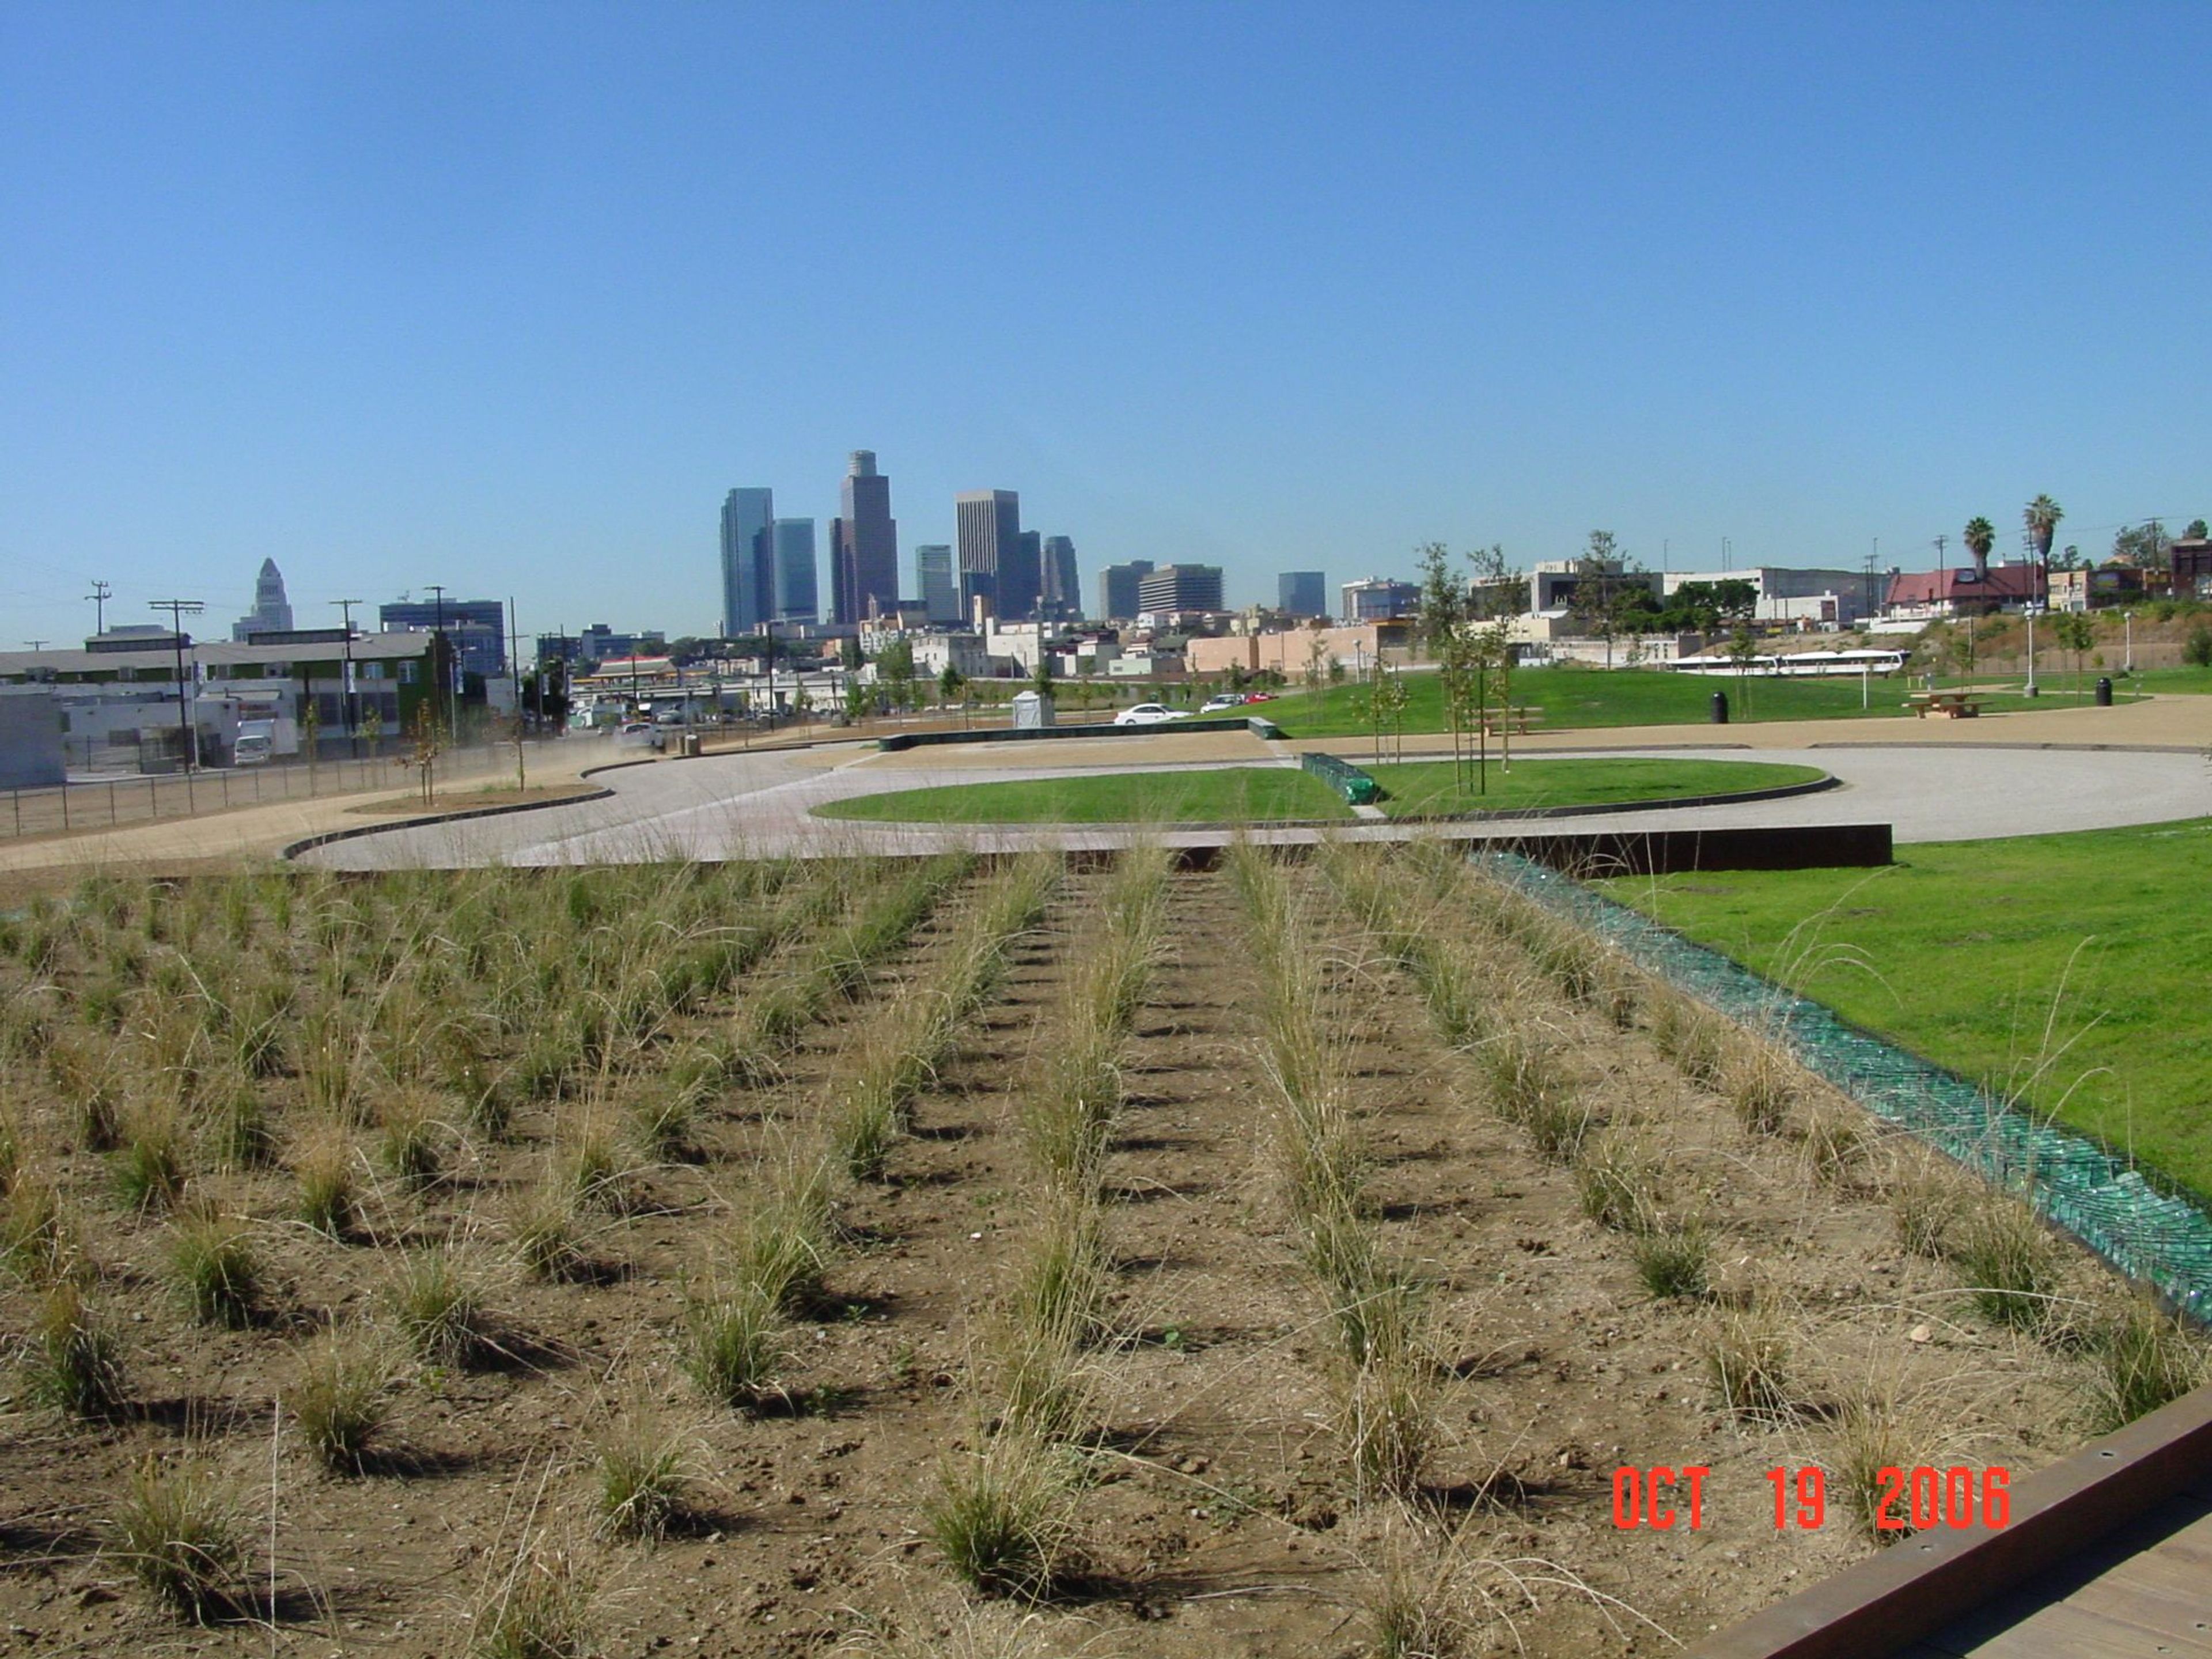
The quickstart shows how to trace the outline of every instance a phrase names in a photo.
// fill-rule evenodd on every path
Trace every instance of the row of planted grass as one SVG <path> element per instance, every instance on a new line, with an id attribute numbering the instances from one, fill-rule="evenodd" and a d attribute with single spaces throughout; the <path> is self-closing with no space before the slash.
<path id="1" fill-rule="evenodd" d="M 395 878 L 369 884 L 254 877 L 185 887 L 93 881 L 72 902 L 42 904 L 1 941 L 12 953 L 0 1026 L 12 1086 L 0 1103 L 0 1260 L 33 1305 L 22 1366 L 33 1395 L 80 1417 L 103 1419 L 127 1410 L 134 1379 L 106 1306 L 125 1292 L 96 1206 L 101 1188 L 124 1214 L 123 1240 L 158 1229 L 161 1258 L 187 1318 L 277 1334 L 292 1320 L 263 1255 L 295 1217 L 367 1272 L 374 1290 L 362 1310 L 300 1345 L 288 1416 L 309 1453 L 336 1474 L 366 1468 L 414 1368 L 469 1365 L 508 1340 L 495 1304 L 501 1267 L 551 1280 L 586 1278 L 648 1182 L 685 1157 L 699 1113 L 777 1063 L 798 1030 L 858 997 L 967 870 L 957 860 L 911 868 L 852 864 Z M 114 1547 L 158 1595 L 190 1614 L 248 1601 L 236 1498 L 199 1458 L 148 1465 L 116 1510 Z M 782 1220 L 749 1206 L 744 1230 L 763 1254 L 822 1235 L 825 1200 L 797 1181 L 781 1189 Z M 497 1216 L 452 1202 L 499 1158 L 510 1170 L 520 1154 L 527 1170 Z M 805 1274 L 786 1264 L 785 1298 Z M 624 1454 L 607 1451 L 611 1484 Z"/>
<path id="2" fill-rule="evenodd" d="M 1156 847 L 1125 853 L 1108 882 L 1087 951 L 1072 966 L 1047 1031 L 1048 1060 L 1018 1099 L 1018 1119 L 1031 1212 L 1002 1301 L 988 1316 L 981 1348 L 988 1412 L 980 1413 L 969 1449 L 945 1463 L 923 1512 L 923 1526 L 955 1576 L 980 1594 L 1042 1595 L 1062 1572 L 1075 1538 L 1073 1466 L 1067 1451 L 1097 1432 L 1093 1354 L 1109 1334 L 1115 1272 L 1101 1193 L 1105 1164 L 1121 1117 L 1124 1091 L 1119 1061 L 1164 950 L 1169 855 Z"/>
<path id="3" fill-rule="evenodd" d="M 1989 1323 L 2037 1337 L 2060 1353 L 2087 1353 L 2083 1429 L 2102 1432 L 2179 1395 L 2207 1373 L 2203 1346 L 2171 1316 L 2116 1284 L 2083 1289 L 2057 1240 L 2016 1194 L 1992 1191 L 1915 1142 L 1882 1139 L 1871 1119 L 1832 1096 L 1787 1055 L 1778 1032 L 1746 1030 L 1645 975 L 1584 932 L 1443 849 L 1427 846 L 1401 854 L 1340 852 L 1332 873 L 1390 957 L 1420 988 L 1442 1036 L 1474 1057 L 1493 1110 L 1528 1130 L 1538 1155 L 1569 1164 L 1586 1215 L 1624 1238 L 1644 1286 L 1655 1296 L 1695 1304 L 1706 1299 L 1714 1238 L 1706 1219 L 1676 1197 L 1686 1185 L 1649 1133 L 1633 1121 L 1607 1127 L 1575 1105 L 1547 1057 L 1534 989 L 1540 983 L 1625 1029 L 1642 1023 L 1659 1051 L 1695 1086 L 1718 1097 L 1749 1137 L 1795 1146 L 1798 1164 L 1813 1190 L 1883 1196 L 1905 1250 L 1951 1264 L 1970 1303 Z M 1700 1338 L 1715 1397 L 1729 1410 L 1758 1419 L 1790 1415 L 1803 1384 L 1792 1372 L 1792 1344 L 1776 1309 L 1716 1310 Z M 1909 1436 L 1894 1398 L 1863 1389 L 1848 1394 L 1837 1414 L 1827 1460 L 1852 1512 L 1872 1534 L 1878 1470 L 1899 1460 Z M 1395 884 L 1382 866 L 1396 860 L 1419 872 L 1415 883 Z M 1413 890 L 1431 896 L 1431 906 L 1408 902 Z"/>

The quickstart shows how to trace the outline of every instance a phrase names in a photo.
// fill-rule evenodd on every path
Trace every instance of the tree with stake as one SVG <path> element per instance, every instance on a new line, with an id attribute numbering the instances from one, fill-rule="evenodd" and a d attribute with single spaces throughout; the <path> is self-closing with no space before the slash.
<path id="1" fill-rule="evenodd" d="M 2075 658 L 2077 701 L 2086 696 L 2083 682 L 2083 657 L 2094 644 L 2095 630 L 2092 618 L 2085 613 L 2070 612 L 2059 614 L 2051 620 L 2052 631 L 2062 649 L 2072 651 Z"/>

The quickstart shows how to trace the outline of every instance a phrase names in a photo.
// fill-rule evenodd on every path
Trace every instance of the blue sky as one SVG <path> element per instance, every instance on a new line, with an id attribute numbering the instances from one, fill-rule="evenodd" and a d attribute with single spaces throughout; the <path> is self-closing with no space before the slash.
<path id="1" fill-rule="evenodd" d="M 872 447 L 891 477 L 905 571 L 916 543 L 950 540 L 956 490 L 1018 489 L 1028 526 L 1074 537 L 1083 571 L 1131 556 L 1223 563 L 1233 603 L 1273 597 L 1274 571 L 1407 572 L 1417 542 L 1501 543 L 1518 563 L 1569 556 L 1599 526 L 1650 565 L 1772 562 L 1928 565 L 1933 538 L 1984 513 L 2011 538 L 2025 500 L 2047 489 L 2069 509 L 2058 539 L 2101 552 L 2120 521 L 2212 514 L 2204 370 L 2212 356 L 2212 170 L 2201 105 L 2212 7 L 1350 5 L 81 5 L 9 0 L 0 23 L 0 648 L 89 631 L 88 578 L 113 583 L 111 619 L 149 621 L 148 598 L 202 597 L 227 627 L 265 555 L 278 559 L 303 622 L 428 584 L 518 599 L 523 625 L 714 627 L 718 507 L 733 484 L 771 484 L 784 515 L 830 515 L 848 450 Z"/>

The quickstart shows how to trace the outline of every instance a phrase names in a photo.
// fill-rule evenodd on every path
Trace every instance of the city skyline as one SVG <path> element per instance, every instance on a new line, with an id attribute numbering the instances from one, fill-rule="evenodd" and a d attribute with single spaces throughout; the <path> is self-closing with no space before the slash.
<path id="1" fill-rule="evenodd" d="M 699 547 L 702 506 L 739 478 L 775 481 L 782 512 L 825 523 L 838 512 L 834 457 L 863 441 L 892 459 L 913 540 L 951 544 L 951 497 L 979 478 L 1018 482 L 1032 522 L 1072 531 L 1091 571 L 1134 558 L 1222 565 L 1232 605 L 1267 601 L 1284 568 L 1409 574 L 1413 546 L 1502 544 L 1518 566 L 1572 556 L 1597 526 L 1651 568 L 1765 564 L 1920 569 L 1978 514 L 2016 545 L 2018 503 L 2046 490 L 2068 506 L 2060 542 L 2100 555 L 2122 525 L 2204 514 L 2205 420 L 2173 378 L 2212 344 L 2190 280 L 2212 228 L 2211 186 L 2181 134 L 2212 27 L 2201 9 L 2055 5 L 2007 16 L 1876 6 L 1859 14 L 1286 9 L 1255 58 L 1231 13 L 1073 14 L 983 6 L 882 18 L 856 38 L 805 13 L 580 14 L 562 31 L 512 27 L 519 13 L 210 7 L 121 16 L 32 0 L 0 41 L 0 223 L 12 252 L 0 278 L 11 374 L 0 388 L 0 630 L 20 637 L 88 635 L 97 579 L 118 621 L 178 592 L 237 617 L 263 558 L 280 562 L 301 620 L 332 621 L 337 597 L 404 592 L 436 575 L 515 598 L 526 629 L 603 616 L 712 632 L 725 599 Z M 828 218 L 872 249 L 911 245 L 927 257 L 785 263 L 753 258 L 762 217 Z M 2032 119 L 2002 115 L 2002 88 L 2112 85 L 2130 97 L 2039 99 Z M 946 234 L 984 196 L 1000 205 L 991 247 Z M 737 109 L 713 65 L 756 63 L 761 96 Z M 804 89 L 846 85 L 853 118 L 824 125 Z M 1018 240 L 1036 253 L 1017 271 L 990 250 Z M 678 572 L 641 599 L 639 572 Z"/>

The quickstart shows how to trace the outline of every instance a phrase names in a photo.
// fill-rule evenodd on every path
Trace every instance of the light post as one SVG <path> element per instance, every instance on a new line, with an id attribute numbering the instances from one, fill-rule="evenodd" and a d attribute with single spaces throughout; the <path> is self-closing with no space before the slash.
<path id="1" fill-rule="evenodd" d="M 2024 607 L 2027 621 L 2027 665 L 2024 695 L 2033 697 L 2039 695 L 2035 678 L 2035 657 L 2034 629 L 2035 619 L 2040 607 L 2032 603 Z"/>
<path id="2" fill-rule="evenodd" d="M 344 717 L 352 758 L 359 761 L 358 732 L 358 696 L 356 685 L 356 670 L 350 653 L 352 633 L 350 607 L 365 602 L 357 599 L 345 599 L 330 602 L 342 610 L 343 634 L 343 685 Z"/>
<path id="3" fill-rule="evenodd" d="M 2132 611 L 2127 611 L 2123 612 L 2124 641 L 2123 671 L 2124 675 L 2132 676 L 2134 670 L 2132 653 Z"/>

